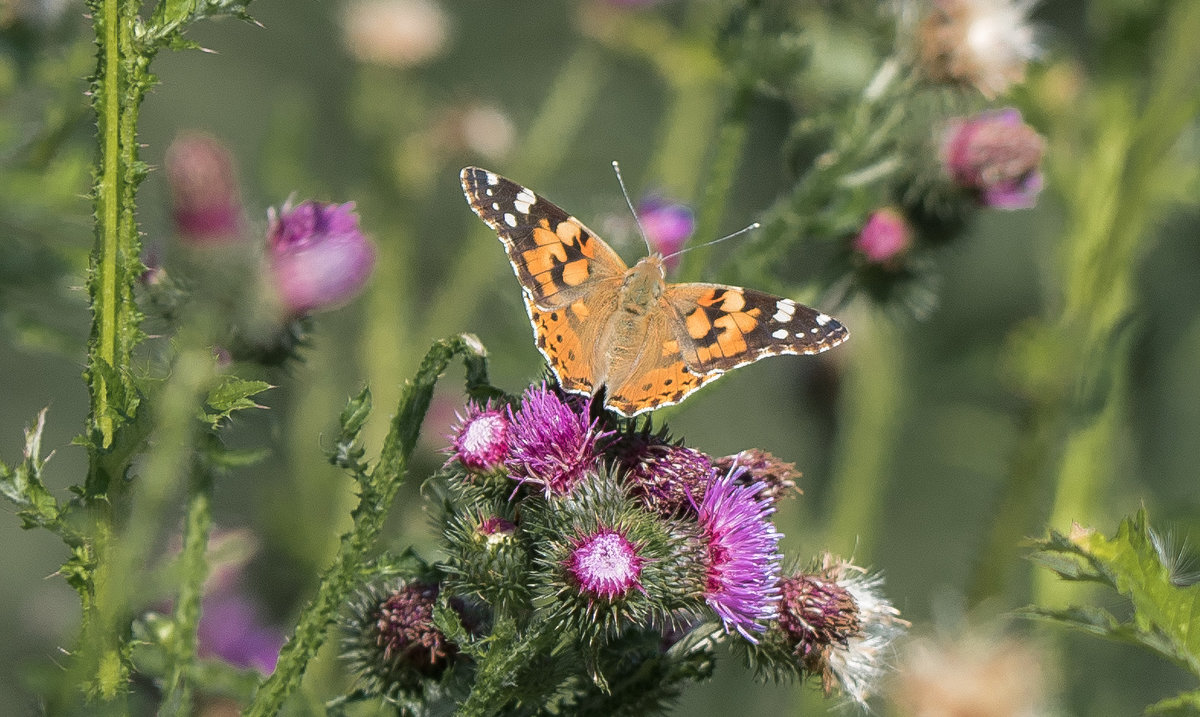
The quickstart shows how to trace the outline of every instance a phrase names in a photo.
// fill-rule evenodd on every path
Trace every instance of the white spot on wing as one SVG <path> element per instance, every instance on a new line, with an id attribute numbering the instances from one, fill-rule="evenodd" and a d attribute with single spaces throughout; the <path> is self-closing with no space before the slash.
<path id="1" fill-rule="evenodd" d="M 491 206 L 493 210 L 498 211 L 499 211 L 500 207 L 498 202 L 493 202 Z"/>
<path id="2" fill-rule="evenodd" d="M 503 218 L 506 224 L 511 227 L 517 227 L 517 222 L 516 217 L 510 213 L 505 213 Z"/>
<path id="3" fill-rule="evenodd" d="M 788 334 L 787 330 L 783 329 L 779 329 L 772 333 L 772 337 L 778 340 L 783 340 L 787 338 Z"/>
<path id="4" fill-rule="evenodd" d="M 830 316 L 823 313 L 821 313 L 816 316 L 816 322 L 821 326 L 825 326 L 832 320 Z"/>
<path id="5" fill-rule="evenodd" d="M 491 172 L 486 172 L 486 180 L 488 185 L 494 186 L 499 183 L 499 177 L 495 174 Z"/>
<path id="6" fill-rule="evenodd" d="M 529 214 L 531 204 L 527 202 L 523 201 L 519 199 L 514 200 L 514 206 L 520 213 L 525 214 Z"/>

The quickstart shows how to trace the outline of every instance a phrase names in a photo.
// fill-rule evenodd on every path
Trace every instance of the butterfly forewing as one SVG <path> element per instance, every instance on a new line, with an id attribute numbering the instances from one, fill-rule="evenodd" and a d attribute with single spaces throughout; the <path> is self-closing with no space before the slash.
<path id="1" fill-rule="evenodd" d="M 472 208 L 499 236 L 504 244 L 515 273 L 525 290 L 538 306 L 547 309 L 565 307 L 585 296 L 598 283 L 618 283 L 628 268 L 613 250 L 576 219 L 554 204 L 515 182 L 480 168 L 468 167 L 461 171 L 462 186 Z"/>

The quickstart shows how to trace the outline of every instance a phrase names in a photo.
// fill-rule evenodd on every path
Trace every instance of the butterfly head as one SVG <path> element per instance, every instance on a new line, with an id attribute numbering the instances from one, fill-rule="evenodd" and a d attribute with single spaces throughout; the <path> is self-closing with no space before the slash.
<path id="1" fill-rule="evenodd" d="M 647 306 L 652 306 L 662 294 L 665 288 L 665 269 L 661 255 L 654 253 L 643 258 L 628 270 L 624 278 L 622 292 L 626 305 Z"/>

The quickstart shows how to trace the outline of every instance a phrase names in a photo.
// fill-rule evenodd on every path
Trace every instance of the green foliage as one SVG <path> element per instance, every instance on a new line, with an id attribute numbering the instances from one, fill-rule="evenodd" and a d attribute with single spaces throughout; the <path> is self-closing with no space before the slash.
<path id="1" fill-rule="evenodd" d="M 215 386 L 210 390 L 205 401 L 206 410 L 201 414 L 201 420 L 214 429 L 218 427 L 236 411 L 252 408 L 264 408 L 250 398 L 274 387 L 265 381 L 243 379 L 234 375 L 227 375 Z"/>
<path id="2" fill-rule="evenodd" d="M 327 453 L 329 460 L 332 464 L 357 473 L 364 472 L 367 467 L 360 460 L 366 452 L 361 443 L 360 435 L 370 415 L 372 407 L 372 399 L 369 387 L 364 387 L 358 395 L 349 400 L 339 419 L 340 431 L 334 445 Z"/>
<path id="3" fill-rule="evenodd" d="M 23 461 L 12 469 L 0 462 L 0 493 L 16 506 L 23 528 L 45 527 L 54 530 L 62 529 L 59 503 L 45 486 L 41 478 L 42 469 L 45 463 L 40 454 L 42 433 L 45 425 L 46 409 L 39 413 L 35 426 L 27 429 Z"/>
<path id="4" fill-rule="evenodd" d="M 1141 510 L 1134 517 L 1123 520 L 1115 536 L 1109 539 L 1094 531 L 1076 526 L 1068 536 L 1051 530 L 1048 538 L 1036 542 L 1034 559 L 1066 580 L 1099 583 L 1130 601 L 1132 612 L 1128 619 L 1119 618 L 1104 608 L 1093 606 L 1073 606 L 1062 610 L 1031 606 L 1023 612 L 1028 616 L 1060 623 L 1108 639 L 1138 646 L 1158 654 L 1200 677 L 1200 584 L 1183 580 L 1177 572 L 1179 556 L 1166 555 L 1163 540 L 1150 528 L 1145 510 Z M 1194 704 L 1195 693 L 1161 703 L 1155 709 Z"/>
<path id="5" fill-rule="evenodd" d="M 436 384 L 453 357 L 461 356 L 466 364 L 467 394 L 488 398 L 498 393 L 488 382 L 486 351 L 474 336 L 463 335 L 437 341 L 428 351 L 414 378 L 406 383 L 378 461 L 370 472 L 354 474 L 360 489 L 360 499 L 352 514 L 354 525 L 350 532 L 343 534 L 334 562 L 323 572 L 317 594 L 302 612 L 292 637 L 282 651 L 275 671 L 263 685 L 246 714 L 264 716 L 278 713 L 289 694 L 297 688 L 309 663 L 324 642 L 327 628 L 336 618 L 337 613 L 361 580 L 363 565 L 383 526 L 383 522 L 406 474 L 408 460 L 415 445 Z M 362 411 L 369 410 L 364 393 L 343 412 L 343 435 L 355 436 L 366 417 Z"/>

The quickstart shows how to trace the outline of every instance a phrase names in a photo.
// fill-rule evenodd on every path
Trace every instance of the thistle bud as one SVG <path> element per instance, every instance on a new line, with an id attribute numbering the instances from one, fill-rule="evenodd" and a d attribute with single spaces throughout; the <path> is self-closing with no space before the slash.
<path id="1" fill-rule="evenodd" d="M 908 249 L 912 242 L 912 230 L 902 214 L 893 208 L 885 207 L 872 212 L 853 242 L 854 249 L 866 258 L 869 263 L 880 265 L 894 264 Z"/>
<path id="2" fill-rule="evenodd" d="M 438 679 L 458 654 L 457 646 L 448 640 L 434 622 L 434 610 L 439 601 L 439 585 L 413 580 L 393 578 L 368 586 L 351 606 L 351 614 L 343 623 L 344 633 L 342 658 L 348 662 L 352 672 L 358 676 L 365 691 L 394 702 L 421 690 L 424 680 Z"/>
<path id="3" fill-rule="evenodd" d="M 185 241 L 195 244 L 210 244 L 241 240 L 246 236 L 243 212 L 233 160 L 227 148 L 215 138 L 203 133 L 188 133 L 176 138 L 167 149 L 165 156 L 165 169 L 172 200 L 172 215 L 178 235 Z"/>

